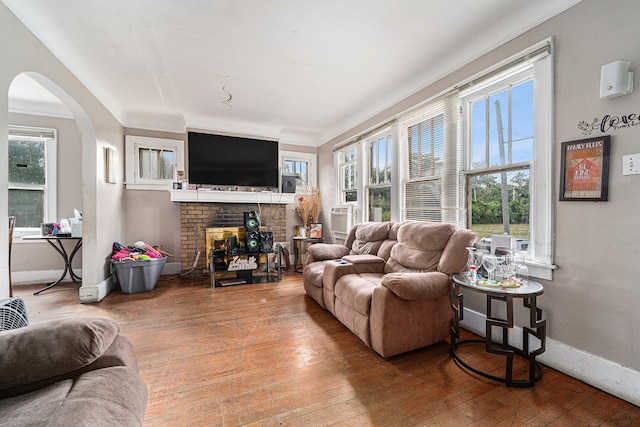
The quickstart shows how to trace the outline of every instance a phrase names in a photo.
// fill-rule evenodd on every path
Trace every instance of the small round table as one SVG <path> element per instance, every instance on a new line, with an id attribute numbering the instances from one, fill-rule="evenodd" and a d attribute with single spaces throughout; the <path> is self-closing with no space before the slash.
<path id="1" fill-rule="evenodd" d="M 534 359 L 545 351 L 546 331 L 546 320 L 542 318 L 543 310 L 537 307 L 537 297 L 543 293 L 544 289 L 540 283 L 529 280 L 519 288 L 511 288 L 489 287 L 471 282 L 466 272 L 452 274 L 451 279 L 451 306 L 454 312 L 454 319 L 451 330 L 451 342 L 450 353 L 454 360 L 463 367 L 481 376 L 504 383 L 508 386 L 517 387 L 532 387 L 542 376 L 542 365 Z M 486 331 L 484 340 L 474 339 L 460 340 L 460 322 L 463 318 L 463 295 L 459 292 L 461 288 L 486 295 L 487 302 Z M 457 353 L 458 347 L 468 344 L 485 344 L 486 352 L 505 356 L 506 360 L 505 375 L 501 377 L 490 374 L 472 366 L 463 360 Z M 514 328 L 513 301 L 517 298 L 522 299 L 524 307 L 529 308 L 529 326 L 522 326 L 522 347 L 516 347 L 510 344 L 508 338 L 510 330 Z M 514 353 L 528 360 L 528 379 L 513 379 L 513 359 Z M 504 319 L 493 314 L 493 301 L 503 302 L 506 310 L 506 315 Z M 502 330 L 502 342 L 495 342 L 491 339 L 494 326 Z M 538 339 L 539 345 L 535 348 L 531 348 L 530 336 Z"/>

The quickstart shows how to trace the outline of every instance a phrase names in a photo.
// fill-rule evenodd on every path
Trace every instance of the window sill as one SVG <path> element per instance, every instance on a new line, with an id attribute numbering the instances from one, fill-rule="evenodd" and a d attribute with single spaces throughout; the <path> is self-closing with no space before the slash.
<path id="1" fill-rule="evenodd" d="M 157 184 L 149 183 L 125 183 L 125 188 L 128 190 L 152 190 L 163 191 L 172 190 L 173 186 L 171 181 L 166 183 L 155 183 Z"/>
<path id="2" fill-rule="evenodd" d="M 526 265 L 528 269 L 529 275 L 532 278 L 536 278 L 546 280 L 553 280 L 553 270 L 556 270 L 558 267 L 554 265 L 545 264 L 532 261 L 526 261 Z"/>

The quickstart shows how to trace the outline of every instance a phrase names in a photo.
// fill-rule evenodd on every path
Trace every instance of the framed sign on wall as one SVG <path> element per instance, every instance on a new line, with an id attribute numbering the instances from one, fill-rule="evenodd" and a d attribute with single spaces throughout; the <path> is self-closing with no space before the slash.
<path id="1" fill-rule="evenodd" d="M 608 184 L 610 141 L 610 135 L 601 137 L 567 142 L 562 143 L 560 182 L 561 180 L 559 201 L 608 201 Z"/>

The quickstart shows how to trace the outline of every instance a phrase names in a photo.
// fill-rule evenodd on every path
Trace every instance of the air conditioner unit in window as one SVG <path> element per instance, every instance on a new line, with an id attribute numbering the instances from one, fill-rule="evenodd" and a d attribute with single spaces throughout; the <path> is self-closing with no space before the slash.
<path id="1" fill-rule="evenodd" d="M 331 208 L 331 226 L 332 236 L 335 243 L 344 243 L 348 234 L 354 223 L 354 205 L 342 205 Z"/>

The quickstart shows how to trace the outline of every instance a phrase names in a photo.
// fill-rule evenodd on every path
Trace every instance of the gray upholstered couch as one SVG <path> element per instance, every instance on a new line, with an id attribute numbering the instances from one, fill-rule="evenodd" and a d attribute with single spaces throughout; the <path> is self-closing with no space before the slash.
<path id="1" fill-rule="evenodd" d="M 0 426 L 142 426 L 147 403 L 147 389 L 137 370 L 137 359 L 131 342 L 119 333 L 119 326 L 114 320 L 102 317 L 91 317 L 60 320 L 34 324 L 22 328 L 0 332 Z"/>
<path id="2" fill-rule="evenodd" d="M 476 238 L 473 232 L 449 224 L 414 221 L 400 223 L 360 223 L 353 227 L 344 244 L 316 244 L 309 247 L 303 271 L 304 288 L 308 295 L 345 325 L 367 345 L 385 358 L 430 345 L 445 339 L 449 334 L 453 314 L 450 304 L 450 274 L 463 270 L 468 258 L 467 247 L 472 246 Z"/>

